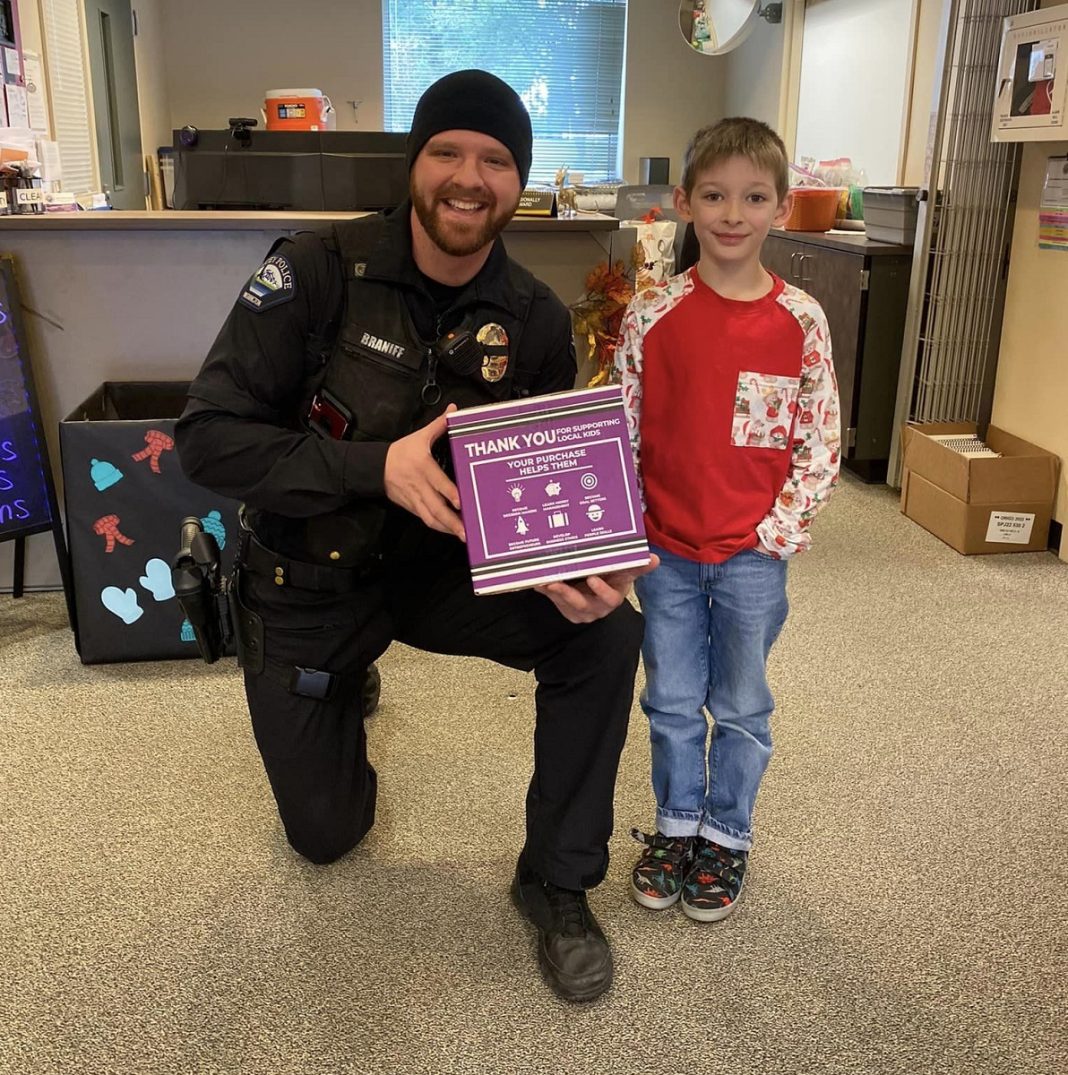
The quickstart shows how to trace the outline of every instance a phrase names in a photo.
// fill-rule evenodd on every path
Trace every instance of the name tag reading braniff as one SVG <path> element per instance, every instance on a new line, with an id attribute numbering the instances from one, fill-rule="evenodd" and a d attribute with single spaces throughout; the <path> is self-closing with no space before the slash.
<path id="1" fill-rule="evenodd" d="M 449 443 L 459 491 L 474 589 L 477 594 L 489 594 L 644 565 L 650 560 L 620 387 L 607 386 L 476 407 L 450 414 L 447 420 Z"/>

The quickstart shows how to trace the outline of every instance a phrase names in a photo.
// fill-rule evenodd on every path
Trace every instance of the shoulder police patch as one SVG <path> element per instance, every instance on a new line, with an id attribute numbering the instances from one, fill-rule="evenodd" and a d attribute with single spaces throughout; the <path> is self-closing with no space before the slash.
<path id="1" fill-rule="evenodd" d="M 261 312 L 286 302 L 294 298 L 296 294 L 295 280 L 290 262 L 284 255 L 272 254 L 249 280 L 242 292 L 239 302 L 254 311 Z"/>

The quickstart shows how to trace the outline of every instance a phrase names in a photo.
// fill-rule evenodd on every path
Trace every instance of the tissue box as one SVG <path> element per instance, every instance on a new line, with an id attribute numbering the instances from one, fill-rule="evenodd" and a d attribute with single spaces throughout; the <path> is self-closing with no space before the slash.
<path id="1" fill-rule="evenodd" d="M 521 589 L 548 582 L 583 577 L 646 564 L 650 560 L 620 387 L 613 386 L 560 393 L 467 409 L 448 416 L 449 445 L 459 491 L 474 589 L 480 595 Z"/>

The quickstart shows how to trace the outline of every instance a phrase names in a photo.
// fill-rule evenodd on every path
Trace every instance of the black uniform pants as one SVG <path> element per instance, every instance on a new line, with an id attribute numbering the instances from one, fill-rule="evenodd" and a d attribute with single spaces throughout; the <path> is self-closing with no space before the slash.
<path id="1" fill-rule="evenodd" d="M 534 672 L 537 682 L 533 775 L 527 792 L 524 861 L 548 880 L 567 888 L 589 888 L 603 880 L 607 867 L 616 774 L 626 733 L 642 633 L 642 618 L 629 603 L 590 625 L 571 625 L 545 597 L 530 591 L 480 597 L 473 594 L 464 548 L 453 539 L 427 532 L 416 554 L 386 560 L 382 571 L 351 593 L 331 594 L 277 585 L 271 575 L 242 572 L 243 601 L 263 619 L 268 672 L 246 675 L 246 691 L 256 738 L 289 841 L 296 850 L 315 863 L 331 862 L 355 846 L 374 823 L 376 773 L 368 762 L 359 690 L 365 669 L 395 640 L 431 652 L 482 657 L 510 667 Z M 300 696 L 287 686 L 288 671 L 295 666 L 316 668 L 341 677 L 334 695 L 324 700 Z"/>

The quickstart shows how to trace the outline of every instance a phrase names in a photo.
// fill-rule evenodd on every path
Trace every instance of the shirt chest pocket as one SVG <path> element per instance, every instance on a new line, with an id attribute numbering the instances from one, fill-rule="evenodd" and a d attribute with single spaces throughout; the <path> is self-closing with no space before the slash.
<path id="1" fill-rule="evenodd" d="M 324 386 L 351 409 L 351 440 L 394 440 L 411 432 L 420 401 L 423 355 L 417 348 L 394 343 L 348 325 L 340 336 L 338 349 L 331 361 Z"/>
<path id="2" fill-rule="evenodd" d="M 791 442 L 790 432 L 796 408 L 801 378 L 746 371 L 739 374 L 736 390 L 731 436 L 733 446 L 785 450 Z"/>

